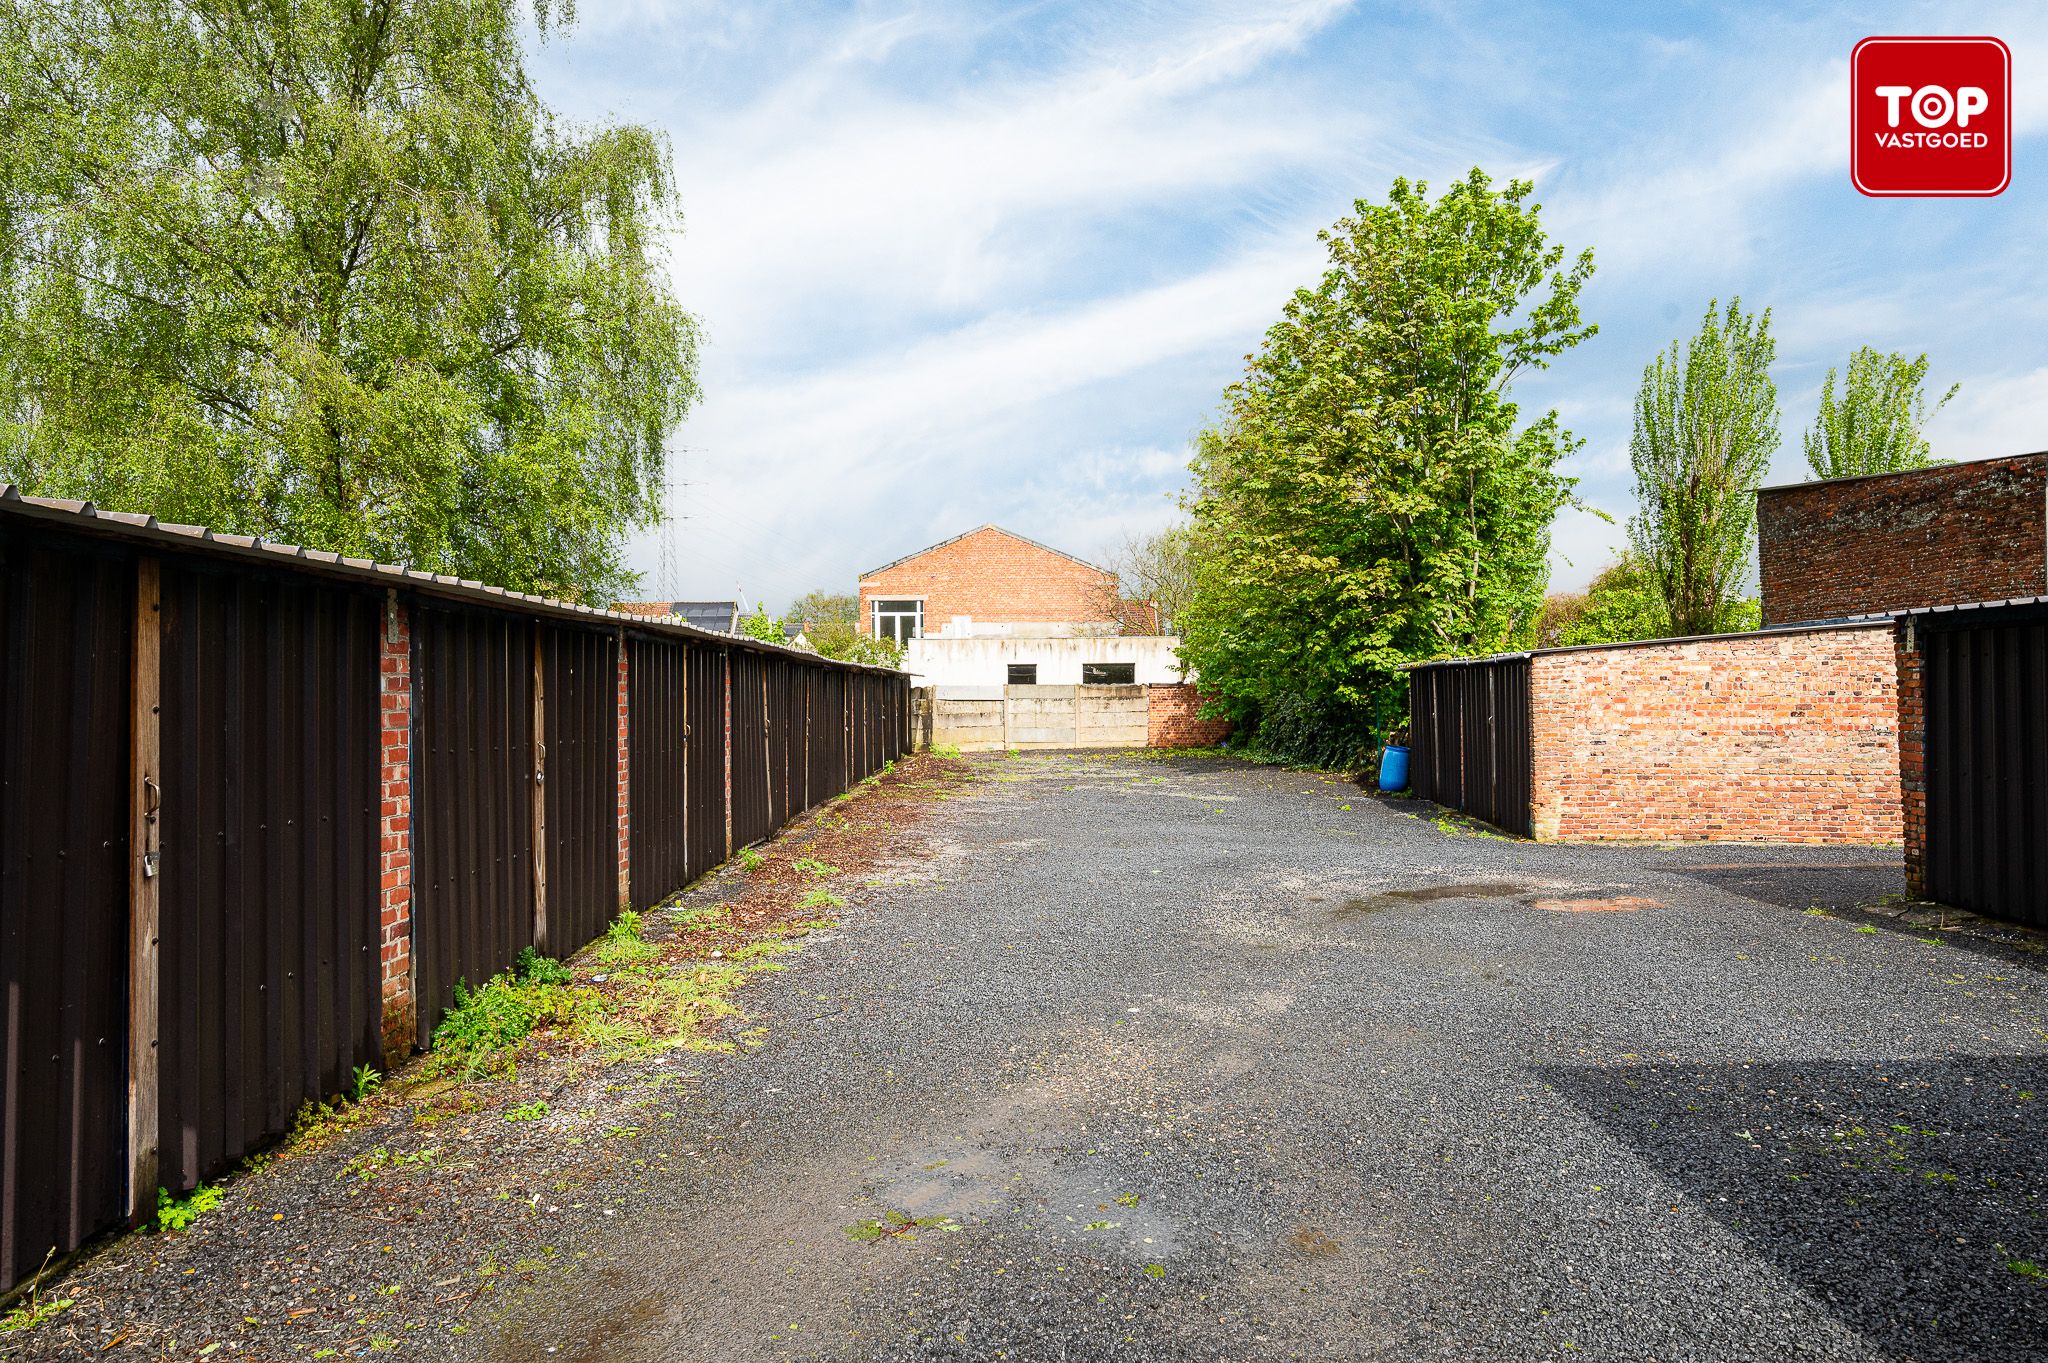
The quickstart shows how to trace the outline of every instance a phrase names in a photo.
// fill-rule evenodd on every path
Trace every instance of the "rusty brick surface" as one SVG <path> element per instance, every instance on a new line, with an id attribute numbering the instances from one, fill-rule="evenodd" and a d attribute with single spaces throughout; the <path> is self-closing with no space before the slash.
<path id="1" fill-rule="evenodd" d="M 1156 684 L 1148 687 L 1148 746 L 1169 748 L 1214 746 L 1228 736 L 1232 727 L 1228 720 L 1201 718 L 1200 711 L 1204 699 L 1194 684 L 1169 685 Z"/>
<path id="2" fill-rule="evenodd" d="M 872 602 L 878 599 L 924 598 L 924 632 L 935 635 L 957 615 L 983 623 L 1118 623 L 1112 576 L 1098 568 L 988 525 L 862 577 L 858 629 L 864 635 L 872 630 Z"/>
<path id="3" fill-rule="evenodd" d="M 1865 626 L 1541 654 L 1532 658 L 1531 699 L 1534 834 L 1540 840 L 1748 841 L 1808 843 L 1891 843 L 1901 839 L 1898 661 L 1891 626 Z"/>
<path id="4" fill-rule="evenodd" d="M 1770 625 L 1824 620 L 1917 607 L 2022 597 L 2048 592 L 2048 454 L 2030 454 L 1890 474 L 1764 489 L 1758 500 L 1759 562 L 1764 624 Z"/>

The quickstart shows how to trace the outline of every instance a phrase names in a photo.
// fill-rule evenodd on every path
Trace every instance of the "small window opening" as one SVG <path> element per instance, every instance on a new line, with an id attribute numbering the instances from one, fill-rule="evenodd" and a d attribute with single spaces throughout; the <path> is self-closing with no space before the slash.
<path id="1" fill-rule="evenodd" d="M 1007 685 L 1037 685 L 1037 664 L 1016 664 L 1007 665 Z"/>
<path id="2" fill-rule="evenodd" d="M 1082 685 L 1129 685 L 1135 683 L 1135 663 L 1084 663 L 1082 670 Z"/>
<path id="3" fill-rule="evenodd" d="M 924 602 L 920 599 L 877 599 L 872 604 L 872 626 L 875 637 L 889 639 L 901 644 L 922 636 L 922 614 Z"/>

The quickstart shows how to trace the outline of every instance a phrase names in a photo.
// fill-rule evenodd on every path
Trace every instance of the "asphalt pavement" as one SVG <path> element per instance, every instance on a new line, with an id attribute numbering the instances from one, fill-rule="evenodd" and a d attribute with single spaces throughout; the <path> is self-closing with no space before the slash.
<path id="1" fill-rule="evenodd" d="M 984 759 L 987 777 L 932 824 L 925 851 L 860 888 L 838 936 L 807 951 L 755 1001 L 766 1045 L 706 1075 L 667 1167 L 677 1172 L 579 1268 L 540 1280 L 460 1350 L 495 1359 L 2023 1359 L 2048 1341 L 2048 1041 L 2042 957 L 2029 939 L 1998 943 L 1899 920 L 1896 849 L 1536 846 L 1309 773 L 1216 760 L 1068 754 Z"/>

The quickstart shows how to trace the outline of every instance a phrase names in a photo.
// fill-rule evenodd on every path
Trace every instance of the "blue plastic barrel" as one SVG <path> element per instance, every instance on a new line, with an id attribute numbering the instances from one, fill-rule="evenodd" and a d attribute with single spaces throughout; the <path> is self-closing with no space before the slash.
<path id="1" fill-rule="evenodd" d="M 1405 746 L 1391 745 L 1384 747 L 1379 773 L 1378 786 L 1381 791 L 1397 792 L 1407 789 L 1409 782 L 1409 749 Z"/>

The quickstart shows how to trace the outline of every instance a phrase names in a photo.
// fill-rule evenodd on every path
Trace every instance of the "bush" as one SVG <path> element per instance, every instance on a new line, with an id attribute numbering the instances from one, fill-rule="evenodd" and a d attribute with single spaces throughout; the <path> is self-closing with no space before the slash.
<path id="1" fill-rule="evenodd" d="M 1347 704 L 1338 700 L 1300 695 L 1284 695 L 1268 700 L 1259 714 L 1250 745 L 1259 752 L 1297 764 L 1321 768 L 1353 770 L 1371 767 L 1391 724 L 1377 722 L 1372 708 Z"/>

